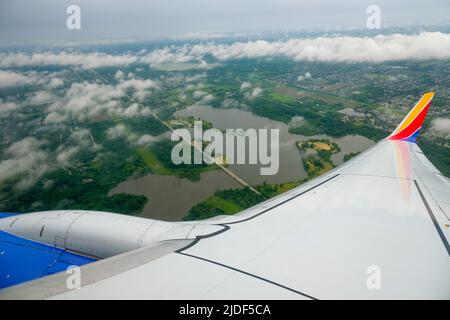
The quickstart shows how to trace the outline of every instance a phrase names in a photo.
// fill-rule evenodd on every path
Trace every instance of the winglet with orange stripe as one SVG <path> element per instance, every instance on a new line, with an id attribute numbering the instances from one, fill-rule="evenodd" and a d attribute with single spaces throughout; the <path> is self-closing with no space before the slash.
<path id="1" fill-rule="evenodd" d="M 418 102 L 408 114 L 394 131 L 388 138 L 390 140 L 400 140 L 414 142 L 418 135 L 421 127 L 434 95 L 435 94 L 431 92 L 429 92 L 424 94 Z"/>

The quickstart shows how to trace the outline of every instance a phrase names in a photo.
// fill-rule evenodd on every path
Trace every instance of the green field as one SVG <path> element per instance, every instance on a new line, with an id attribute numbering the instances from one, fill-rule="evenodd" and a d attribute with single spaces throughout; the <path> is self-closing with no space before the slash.
<path id="1" fill-rule="evenodd" d="M 137 149 L 137 151 L 146 164 L 150 169 L 152 173 L 162 175 L 170 175 L 171 171 L 164 166 L 158 159 L 154 153 L 150 149 L 142 147 L 141 147 Z"/>

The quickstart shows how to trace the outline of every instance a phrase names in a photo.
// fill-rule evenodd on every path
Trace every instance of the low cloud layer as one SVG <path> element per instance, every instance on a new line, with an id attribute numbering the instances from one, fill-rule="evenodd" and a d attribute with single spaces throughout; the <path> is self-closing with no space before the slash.
<path id="1" fill-rule="evenodd" d="M 247 58 L 268 58 L 281 57 L 299 61 L 346 62 L 375 62 L 411 60 L 450 59 L 450 34 L 438 32 L 424 32 L 416 35 L 406 35 L 398 34 L 369 37 L 352 37 L 348 36 L 330 37 L 322 37 L 306 39 L 292 39 L 284 41 L 275 41 L 271 42 L 262 40 L 243 42 L 237 42 L 230 44 L 219 44 L 215 43 L 164 47 L 145 54 L 131 55 L 133 54 L 113 55 L 96 52 L 89 53 L 63 52 L 58 53 L 48 52 L 31 54 L 19 53 L 6 53 L 0 54 L 0 67 L 28 66 L 33 65 L 59 65 L 76 66 L 87 69 L 111 66 L 123 66 L 136 63 L 155 65 L 163 63 L 172 63 L 195 62 L 204 64 L 205 57 L 211 56 L 220 61 Z"/>
<path id="2" fill-rule="evenodd" d="M 71 66 L 78 66 L 87 69 L 102 67 L 123 66 L 137 62 L 138 58 L 132 55 L 110 55 L 108 54 L 95 52 L 91 53 L 72 53 L 62 52 L 58 53 L 47 52 L 43 53 L 26 54 L 22 53 L 8 53 L 0 54 L 0 67 L 30 66 L 35 65 L 48 65 Z"/>
<path id="3" fill-rule="evenodd" d="M 270 42 L 261 40 L 246 42 L 238 42 L 231 44 L 205 44 L 161 49 L 154 51 L 143 58 L 148 63 L 199 61 L 206 55 L 211 55 L 220 61 L 245 58 L 258 58 L 281 57 L 287 58 L 297 61 L 349 62 L 377 62 L 407 60 L 450 59 L 450 35 L 438 32 L 426 32 L 416 35 L 403 35 L 399 34 L 389 35 L 380 35 L 373 37 L 320 37 L 312 39 L 292 39 L 285 41 Z"/>
<path id="4" fill-rule="evenodd" d="M 31 84 L 35 82 L 36 82 L 36 77 L 14 72 L 0 70 L 0 88 L 12 87 L 22 85 Z"/>

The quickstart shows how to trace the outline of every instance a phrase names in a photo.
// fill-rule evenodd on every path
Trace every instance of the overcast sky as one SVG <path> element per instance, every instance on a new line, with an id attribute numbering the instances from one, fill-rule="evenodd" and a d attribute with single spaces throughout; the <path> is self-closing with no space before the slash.
<path id="1" fill-rule="evenodd" d="M 366 9 L 368 5 L 375 4 L 381 8 L 382 25 L 450 23 L 450 0 L 444 0 L 329 0 L 76 0 L 0 0 L 0 39 L 1 43 L 37 41 L 84 41 L 135 38 L 147 38 L 171 36 L 183 36 L 188 34 L 204 32 L 262 31 L 277 29 L 318 28 L 365 27 L 367 18 Z M 81 31 L 67 31 L 65 22 L 67 17 L 66 9 L 71 3 L 81 6 Z"/>

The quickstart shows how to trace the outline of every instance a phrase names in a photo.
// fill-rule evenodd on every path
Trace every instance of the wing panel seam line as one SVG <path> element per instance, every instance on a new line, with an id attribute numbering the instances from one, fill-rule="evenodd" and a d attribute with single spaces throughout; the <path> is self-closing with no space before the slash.
<path id="1" fill-rule="evenodd" d="M 238 269 L 221 263 L 211 260 L 197 256 L 185 253 L 179 252 L 176 253 L 187 256 L 193 258 L 197 259 L 223 267 L 246 275 L 257 279 L 266 282 L 297 294 L 313 300 L 319 300 L 319 299 L 307 294 L 291 288 L 281 284 L 273 281 L 254 274 Z"/>
<path id="2" fill-rule="evenodd" d="M 210 234 L 198 236 L 194 239 L 194 241 L 185 247 L 174 252 L 181 253 L 186 250 L 194 246 L 202 239 L 212 237 L 222 233 L 229 230 L 231 225 L 247 221 L 257 217 L 269 211 L 290 201 L 314 189 L 339 176 L 339 174 L 335 174 L 335 175 L 319 183 L 300 193 L 295 195 L 264 210 L 252 216 L 242 220 L 234 221 L 229 223 L 225 223 L 217 224 L 215 225 L 223 227 L 223 229 L 217 231 Z"/>
<path id="3" fill-rule="evenodd" d="M 340 175 L 345 176 L 355 176 L 366 177 L 383 178 L 390 179 L 405 180 L 410 181 L 414 179 L 395 176 L 378 175 L 372 174 L 366 174 L 348 173 L 340 173 Z"/>
<path id="4" fill-rule="evenodd" d="M 335 178 L 341 174 L 335 174 L 335 175 L 321 182 L 302 192 L 293 196 L 274 205 L 250 217 L 246 218 L 242 220 L 234 221 L 227 223 L 219 224 L 222 225 L 230 225 L 245 222 L 249 220 L 253 219 L 267 212 L 284 204 L 308 192 L 318 187 Z"/>
<path id="5" fill-rule="evenodd" d="M 436 219 L 436 218 L 431 209 L 416 180 L 414 180 L 415 185 L 424 204 L 434 225 L 441 240 L 443 244 L 446 249 L 449 256 L 450 256 L 450 246 Z"/>

